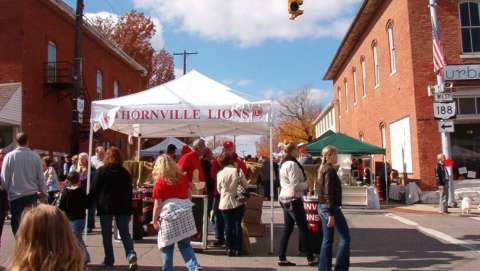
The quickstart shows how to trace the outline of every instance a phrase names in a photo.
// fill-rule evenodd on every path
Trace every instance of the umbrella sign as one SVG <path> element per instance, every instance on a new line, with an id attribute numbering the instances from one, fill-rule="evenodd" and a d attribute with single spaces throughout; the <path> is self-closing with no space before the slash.
<path id="1" fill-rule="evenodd" d="M 435 102 L 433 105 L 435 119 L 446 120 L 454 118 L 456 115 L 456 103 L 454 102 Z"/>

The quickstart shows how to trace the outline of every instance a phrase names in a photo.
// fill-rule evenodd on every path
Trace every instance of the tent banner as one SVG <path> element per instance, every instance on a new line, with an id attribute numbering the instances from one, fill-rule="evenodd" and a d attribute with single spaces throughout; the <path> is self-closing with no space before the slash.
<path id="1" fill-rule="evenodd" d="M 161 122 L 164 123 L 186 123 L 191 124 L 209 122 L 220 122 L 253 123 L 269 123 L 271 120 L 271 105 L 267 103 L 249 103 L 245 104 L 228 106 L 209 106 L 193 107 L 181 106 L 181 107 L 170 105 L 163 106 L 147 105 L 141 107 L 135 106 L 130 107 L 126 106 L 115 107 L 109 109 L 99 105 L 93 105 L 92 121 L 96 123 L 97 128 L 109 129 L 115 124 L 153 124 Z"/>

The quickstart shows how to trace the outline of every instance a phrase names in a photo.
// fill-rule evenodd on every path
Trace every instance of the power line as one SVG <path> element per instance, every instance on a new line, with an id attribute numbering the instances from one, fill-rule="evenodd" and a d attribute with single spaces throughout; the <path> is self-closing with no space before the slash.
<path id="1" fill-rule="evenodd" d="M 187 63 L 186 65 L 186 60 L 188 55 L 195 55 L 199 53 L 197 51 L 193 52 L 188 52 L 185 50 L 181 53 L 175 53 L 173 54 L 174 56 L 183 55 L 183 72 L 184 76 L 186 73 L 186 69 L 187 69 L 186 67 Z"/>

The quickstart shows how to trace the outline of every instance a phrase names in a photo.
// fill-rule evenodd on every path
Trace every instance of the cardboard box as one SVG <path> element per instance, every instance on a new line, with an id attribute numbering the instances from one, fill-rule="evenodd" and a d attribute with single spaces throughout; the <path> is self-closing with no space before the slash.
<path id="1" fill-rule="evenodd" d="M 247 229 L 248 231 L 249 237 L 262 237 L 266 234 L 265 233 L 266 228 L 264 224 L 258 224 L 242 223 Z"/>
<path id="2" fill-rule="evenodd" d="M 248 209 L 247 209 L 246 208 L 243 220 L 246 223 L 257 224 L 261 224 L 262 210 Z"/>

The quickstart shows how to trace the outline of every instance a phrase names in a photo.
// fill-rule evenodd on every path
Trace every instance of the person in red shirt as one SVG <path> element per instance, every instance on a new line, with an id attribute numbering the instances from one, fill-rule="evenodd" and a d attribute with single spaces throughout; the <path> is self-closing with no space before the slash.
<path id="1" fill-rule="evenodd" d="M 221 246 L 225 243 L 224 222 L 223 217 L 221 211 L 217 208 L 219 207 L 220 195 L 217 189 L 217 176 L 218 172 L 222 170 L 218 159 L 213 159 L 212 162 L 210 174 L 212 179 L 214 180 L 214 186 L 213 213 L 215 229 L 215 237 L 214 246 Z M 235 151 L 235 144 L 230 141 L 225 141 L 223 145 L 222 155 L 224 153 L 231 156 L 233 159 L 233 163 L 235 167 L 241 169 L 245 176 L 247 176 L 247 169 L 245 163 L 241 160 L 239 158 Z"/>
<path id="2" fill-rule="evenodd" d="M 159 219 L 163 202 L 170 199 L 183 199 L 188 200 L 190 197 L 190 183 L 184 176 L 177 166 L 174 160 L 169 156 L 165 154 L 157 158 L 152 174 L 156 181 L 153 190 L 152 197 L 154 200 L 154 209 L 151 223 L 157 231 L 160 229 L 160 223 Z M 184 259 L 188 270 L 196 271 L 201 270 L 190 242 L 190 237 L 187 238 L 179 241 L 178 240 L 177 245 Z M 173 258 L 174 244 L 173 244 L 160 248 L 163 262 L 163 270 L 173 270 Z M 177 241 L 173 239 L 169 239 L 173 242 Z M 178 227 L 182 227 L 182 225 L 178 225 Z"/>
<path id="3" fill-rule="evenodd" d="M 201 164 L 200 159 L 203 155 L 206 149 L 206 145 L 204 139 L 196 139 L 192 145 L 193 149 L 191 152 L 187 153 L 181 157 L 177 163 L 178 166 L 181 171 L 187 174 L 182 178 L 186 178 L 191 184 L 197 176 L 193 176 L 196 170 L 198 173 L 198 181 L 205 182 L 205 175 L 202 168 Z"/>

